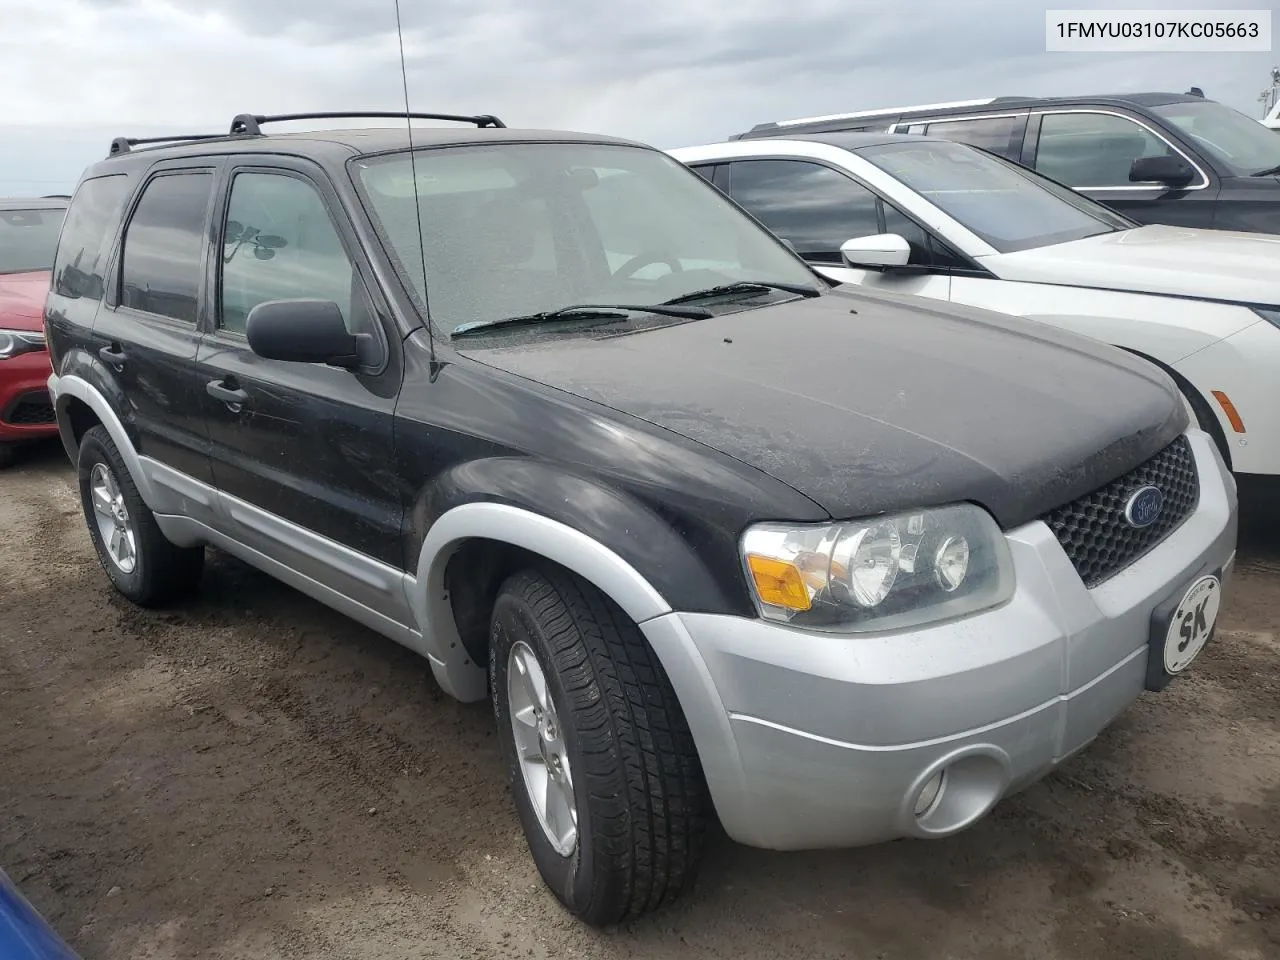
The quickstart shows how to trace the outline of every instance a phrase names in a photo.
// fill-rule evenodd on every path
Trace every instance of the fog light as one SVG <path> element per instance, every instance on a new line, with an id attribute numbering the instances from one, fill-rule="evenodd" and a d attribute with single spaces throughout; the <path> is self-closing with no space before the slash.
<path id="1" fill-rule="evenodd" d="M 944 779 L 944 771 L 938 771 L 926 782 L 915 803 L 914 810 L 916 817 L 923 817 L 931 810 L 941 793 Z"/>

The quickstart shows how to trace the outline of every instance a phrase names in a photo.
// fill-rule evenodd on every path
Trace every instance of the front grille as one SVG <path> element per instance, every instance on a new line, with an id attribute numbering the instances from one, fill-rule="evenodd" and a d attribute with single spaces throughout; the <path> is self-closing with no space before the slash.
<path id="1" fill-rule="evenodd" d="M 1128 474 L 1074 501 L 1052 511 L 1042 517 L 1054 533 L 1087 587 L 1094 587 L 1123 570 L 1155 547 L 1192 513 L 1198 501 L 1199 487 L 1194 457 L 1186 437 L 1179 437 L 1159 453 Z M 1162 510 L 1157 520 L 1148 527 L 1134 528 L 1125 517 L 1126 502 L 1133 493 L 1148 485 L 1159 488 L 1164 498 Z"/>
<path id="2" fill-rule="evenodd" d="M 56 420 L 55 414 L 48 393 L 44 391 L 40 391 L 27 394 L 18 399 L 11 407 L 3 419 L 8 422 L 15 425 L 32 425 L 53 424 Z"/>

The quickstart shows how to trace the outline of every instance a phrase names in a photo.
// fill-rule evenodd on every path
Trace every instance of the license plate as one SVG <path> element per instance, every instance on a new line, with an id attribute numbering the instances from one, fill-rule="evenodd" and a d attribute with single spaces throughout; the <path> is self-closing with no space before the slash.
<path id="1" fill-rule="evenodd" d="M 1161 690 L 1175 677 L 1185 671 L 1201 652 L 1213 634 L 1222 599 L 1222 585 L 1220 577 L 1214 573 L 1199 577 L 1172 606 L 1165 605 L 1154 614 L 1147 673 L 1148 689 Z"/>

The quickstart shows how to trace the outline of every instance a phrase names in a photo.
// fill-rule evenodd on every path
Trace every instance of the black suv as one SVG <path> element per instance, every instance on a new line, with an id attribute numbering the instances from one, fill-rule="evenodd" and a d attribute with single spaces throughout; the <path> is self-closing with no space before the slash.
<path id="1" fill-rule="evenodd" d="M 1120 211 L 1139 222 L 1280 234 L 1280 140 L 1260 122 L 1199 94 L 1135 93 L 1111 95 L 1049 98 L 1009 97 L 859 112 L 760 124 L 731 139 L 749 139 L 830 131 L 882 131 L 930 135 L 967 143 L 1015 160 Z"/>
<path id="2" fill-rule="evenodd" d="M 690 883 L 712 807 L 733 838 L 764 847 L 835 846 L 956 832 L 1087 741 L 1142 690 L 1148 642 L 1157 686 L 1188 664 L 1212 630 L 1215 592 L 1234 547 L 1234 487 L 1206 436 L 1190 431 L 1174 384 L 1152 367 L 1119 351 L 1006 316 L 833 286 L 718 191 L 660 150 L 601 136 L 507 129 L 493 117 L 435 116 L 458 125 L 397 129 L 262 134 L 271 117 L 238 116 L 229 134 L 149 145 L 122 139 L 79 182 L 59 243 L 45 316 L 54 369 L 49 385 L 92 539 L 110 582 L 137 604 L 164 604 L 196 586 L 206 544 L 225 550 L 425 656 L 445 691 L 469 702 L 491 697 L 522 823 L 538 868 L 558 898 L 592 924 L 619 921 L 664 903 Z M 1086 687 L 1069 724 L 1061 720 L 1066 644 L 1089 647 L 1069 679 Z M 1084 581 L 1111 591 L 1104 615 Z M 1187 636 L 1162 659 L 1171 622 Z"/>

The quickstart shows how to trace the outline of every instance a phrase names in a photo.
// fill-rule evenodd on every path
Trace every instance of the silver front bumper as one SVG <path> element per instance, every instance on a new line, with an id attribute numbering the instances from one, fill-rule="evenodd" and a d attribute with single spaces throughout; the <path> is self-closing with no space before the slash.
<path id="1" fill-rule="evenodd" d="M 842 636 L 801 631 L 759 620 L 674 612 L 641 625 L 663 660 L 690 722 L 720 819 L 731 836 L 745 844 L 778 849 L 861 845 L 903 836 L 944 836 L 971 825 L 1002 797 L 1035 781 L 1089 742 L 1143 691 L 1152 611 L 1207 570 L 1229 570 L 1234 558 L 1237 519 L 1235 484 L 1206 434 L 1189 433 L 1201 478 L 1197 510 L 1157 548 L 1105 583 L 1088 591 L 1048 527 L 1038 520 L 1008 534 L 1018 582 L 1014 598 L 1004 606 L 963 620 L 894 634 Z M 941 797 L 923 817 L 915 815 L 916 801 L 935 773 L 947 770 Z"/>

